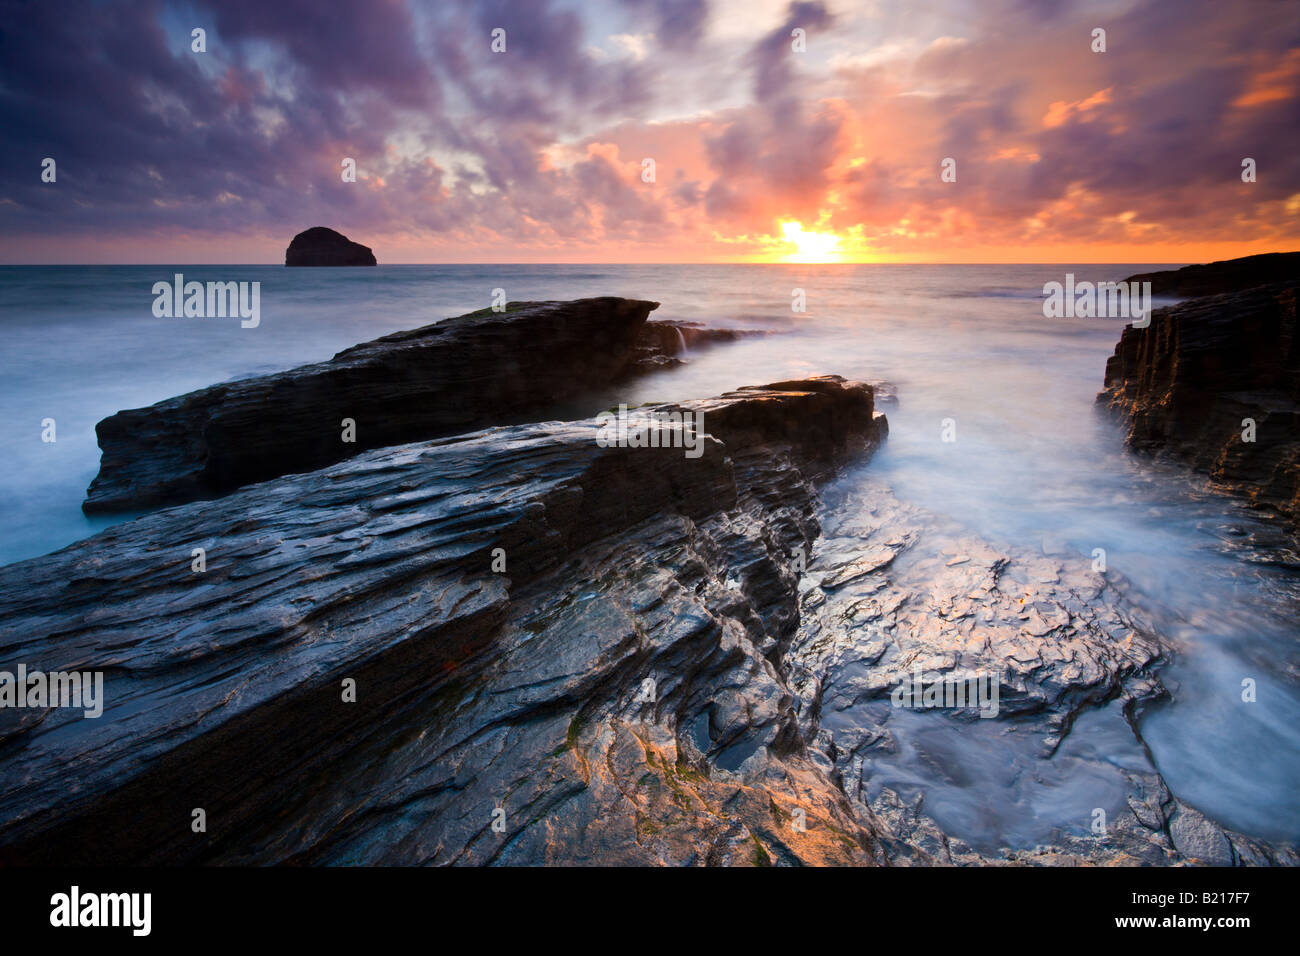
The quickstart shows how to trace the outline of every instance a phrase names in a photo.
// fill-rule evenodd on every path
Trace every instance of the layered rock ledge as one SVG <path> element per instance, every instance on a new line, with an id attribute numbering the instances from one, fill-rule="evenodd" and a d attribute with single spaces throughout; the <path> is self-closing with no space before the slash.
<path id="1" fill-rule="evenodd" d="M 120 411 L 95 427 L 102 452 L 100 471 L 89 487 L 83 508 L 87 513 L 137 510 L 219 496 L 246 484 L 326 466 L 368 449 L 455 434 L 488 426 L 609 383 L 622 374 L 634 358 L 634 347 L 656 302 L 610 297 L 554 302 L 514 302 L 502 313 L 487 309 L 413 330 L 395 333 L 348 349 L 325 361 L 274 374 L 208 387 L 143 408 Z M 354 423 L 351 437 L 345 434 L 344 418 Z"/>
<path id="2" fill-rule="evenodd" d="M 67 709 L 3 710 L 0 727 L 0 864 L 258 863 L 548 863 L 731 864 L 884 862 L 871 812 L 856 811 L 809 751 L 780 669 L 799 620 L 796 562 L 817 536 L 814 486 L 846 454 L 874 449 L 887 432 L 868 386 L 823 378 L 740 390 L 715 399 L 641 411 L 703 413 L 704 450 L 697 459 L 674 447 L 601 447 L 596 422 L 526 424 L 371 452 L 309 474 L 293 475 L 130 521 L 48 556 L 0 568 L 0 668 L 104 673 L 104 714 L 97 720 Z M 194 810 L 206 815 L 206 832 L 193 832 Z M 206 571 L 193 570 L 197 548 L 204 548 Z"/>
<path id="3" fill-rule="evenodd" d="M 1228 294 L 1199 298 L 1154 311 L 1149 328 L 1125 328 L 1113 356 L 1106 362 L 1105 389 L 1096 401 L 1123 422 L 1129 447 L 1182 460 L 1253 504 L 1280 513 L 1294 529 L 1300 521 L 1300 340 L 1297 336 L 1296 305 L 1300 279 Z"/>
<path id="4" fill-rule="evenodd" d="M 370 248 L 354 241 L 327 227 L 317 226 L 308 229 L 294 236 L 286 250 L 285 265 L 291 267 L 328 267 L 373 266 L 378 265 L 375 256 Z"/>
<path id="5" fill-rule="evenodd" d="M 1270 253 L 1189 266 L 1174 270 L 1132 275 L 1125 282 L 1152 282 L 1152 295 L 1186 298 L 1235 292 L 1262 285 L 1285 281 L 1300 280 L 1300 252 Z"/>

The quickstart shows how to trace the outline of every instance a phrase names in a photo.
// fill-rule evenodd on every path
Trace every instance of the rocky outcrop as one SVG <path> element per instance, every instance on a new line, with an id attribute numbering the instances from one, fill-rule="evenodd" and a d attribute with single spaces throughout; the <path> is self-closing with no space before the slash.
<path id="1" fill-rule="evenodd" d="M 370 248 L 351 240 L 334 230 L 317 225 L 294 236 L 286 251 L 285 266 L 318 266 L 322 267 L 377 266 L 376 258 Z"/>
<path id="2" fill-rule="evenodd" d="M 102 464 L 82 506 L 87 513 L 137 510 L 219 496 L 246 484 L 326 466 L 368 449 L 464 432 L 505 421 L 612 381 L 626 370 L 645 319 L 659 303 L 611 297 L 556 302 L 515 302 L 499 313 L 488 309 L 409 331 L 395 333 L 342 351 L 330 360 L 271 375 L 213 386 L 143 408 L 119 412 L 96 425 Z"/>
<path id="3" fill-rule="evenodd" d="M 872 468 L 858 469 L 822 490 L 821 536 L 814 545 L 801 585 L 800 625 L 781 661 L 811 758 L 840 785 L 860 820 L 868 821 L 890 863 L 904 865 L 1296 865 L 1300 860 L 1293 846 L 1274 845 L 1225 829 L 1173 796 L 1156 769 L 1106 750 L 1101 760 L 1062 748 L 1079 715 L 1107 706 L 1143 749 L 1137 728 L 1143 711 L 1168 697 L 1158 671 L 1173 652 L 1145 615 L 1143 602 L 1120 572 L 1096 570 L 1092 559 L 1045 534 L 1041 549 L 987 540 L 956 521 L 904 502 Z M 987 834 L 1038 815 L 1055 779 L 1064 789 L 1114 792 L 1123 802 L 1110 810 L 1104 837 L 1092 832 L 1092 801 L 1073 811 L 1059 796 L 1047 798 L 1052 836 L 1039 845 L 975 848 L 941 826 L 929 811 L 944 802 L 933 790 L 958 787 L 995 795 L 965 827 Z M 967 699 L 961 706 L 898 707 L 891 697 L 919 671 L 927 684 L 996 677 L 999 701 L 991 713 Z M 887 784 L 893 779 L 915 781 L 907 797 Z"/>
<path id="4" fill-rule="evenodd" d="M 1117 697 L 1136 702 L 1156 701 L 1166 693 L 1154 671 L 1164 655 L 1158 635 L 1124 613 L 1126 584 L 1118 575 L 1093 572 L 1090 560 L 1062 549 L 1053 553 L 1016 553 L 967 532 L 956 522 L 904 503 L 889 489 L 868 479 L 843 495 L 803 583 L 801 628 L 791 650 L 792 684 L 807 702 L 806 719 L 835 713 L 836 743 L 832 750 L 845 761 L 840 774 L 864 787 L 861 747 L 885 733 L 870 702 L 890 703 L 890 694 L 917 669 L 937 682 L 954 676 L 995 675 L 999 682 L 999 714 L 1008 719 L 1036 718 L 1040 729 L 1042 754 L 1051 756 L 1081 711 Z M 962 719 L 981 719 L 974 704 L 949 711 Z"/>
<path id="5" fill-rule="evenodd" d="M 702 412 L 707 440 L 698 459 L 675 447 L 601 447 L 595 421 L 514 426 L 371 452 L 314 473 L 292 475 L 118 525 L 54 554 L 0 568 L 0 669 L 103 672 L 103 717 L 62 709 L 0 710 L 0 863 L 436 863 L 768 864 L 884 862 L 872 815 L 853 807 L 806 747 L 781 668 L 798 623 L 797 567 L 817 533 L 813 482 L 831 474 L 842 454 L 874 447 L 886 433 L 869 387 L 824 378 L 782 383 L 644 412 Z M 206 832 L 195 832 L 196 809 L 204 812 Z"/>
<path id="6" fill-rule="evenodd" d="M 927 775 L 949 781 L 977 771 L 984 724 L 1041 749 L 1022 769 L 1027 785 L 1063 760 L 1059 745 L 1079 712 L 1116 699 L 1129 723 L 1165 692 L 1156 673 L 1167 649 L 1127 598 L 1127 582 L 1058 544 L 1028 553 L 998 545 L 900 500 L 868 467 L 828 483 L 847 454 L 876 447 L 886 433 L 870 388 L 829 378 L 781 383 L 644 412 L 702 412 L 707 441 L 697 459 L 666 443 L 644 448 L 601 447 L 596 422 L 515 426 L 368 453 L 316 473 L 291 476 L 134 520 L 54 554 L 0 569 L 0 669 L 103 672 L 103 717 L 62 709 L 0 709 L 0 864 L 804 864 L 1007 865 L 1300 863 L 1295 851 L 1229 832 L 1172 795 L 1157 772 L 1103 762 L 1084 771 L 1123 776 L 1128 807 L 1113 810 L 1104 839 L 1089 832 L 1089 813 L 1062 819 L 1051 842 L 1029 849 L 977 850 L 943 829 L 922 800 L 871 779 L 898 745 L 889 691 L 914 667 L 947 678 L 977 670 L 1000 674 L 1001 709 L 991 722 L 962 709 L 929 716 L 954 726 L 949 763 L 928 754 Z M 1020 814 L 1017 773 L 1000 812 Z"/>
<path id="7" fill-rule="evenodd" d="M 1113 356 L 1107 362 L 1104 389 L 1097 402 L 1124 422 L 1128 445 L 1138 450 L 1172 456 L 1209 475 L 1217 483 L 1244 496 L 1251 503 L 1282 514 L 1294 528 L 1300 520 L 1300 340 L 1297 336 L 1296 303 L 1300 281 L 1289 281 L 1224 295 L 1201 298 L 1154 311 L 1149 328 L 1125 328 Z"/>
<path id="8" fill-rule="evenodd" d="M 1261 285 L 1279 282 L 1300 280 L 1300 252 L 1270 253 L 1189 266 L 1175 270 L 1133 275 L 1124 281 L 1131 282 L 1152 282 L 1152 295 L 1186 298 L 1235 292 Z"/>

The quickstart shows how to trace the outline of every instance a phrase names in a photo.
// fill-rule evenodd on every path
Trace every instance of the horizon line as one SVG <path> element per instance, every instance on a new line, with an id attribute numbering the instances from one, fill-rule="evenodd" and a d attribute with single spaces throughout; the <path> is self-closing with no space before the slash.
<path id="1" fill-rule="evenodd" d="M 326 269 L 360 270 L 387 267 L 460 266 L 782 266 L 986 266 L 1011 265 L 1175 265 L 1198 264 L 1180 260 L 1167 261 L 1098 259 L 1094 260 L 976 261 L 902 261 L 880 262 L 852 261 L 802 262 L 779 262 L 771 261 L 747 262 L 730 260 L 714 261 L 599 262 L 567 261 L 485 261 L 479 262 L 447 261 L 378 263 L 373 266 L 288 266 L 282 263 L 254 262 L 184 262 L 166 261 L 119 263 L 76 262 L 72 263 L 33 263 L 11 262 L 0 263 L 0 268 L 42 268 L 184 266 L 212 267 L 221 266 L 239 266 L 276 267 L 301 270 Z"/>

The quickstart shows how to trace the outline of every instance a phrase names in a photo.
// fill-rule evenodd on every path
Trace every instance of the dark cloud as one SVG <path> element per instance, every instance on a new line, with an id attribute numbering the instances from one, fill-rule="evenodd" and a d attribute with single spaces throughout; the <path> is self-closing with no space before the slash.
<path id="1" fill-rule="evenodd" d="M 661 41 L 667 44 L 693 48 L 702 37 L 709 15 L 709 7 L 706 0 L 624 0 L 627 6 L 635 11 L 648 14 L 652 25 Z"/>
<path id="2" fill-rule="evenodd" d="M 751 57 L 757 107 L 742 111 L 706 142 L 707 156 L 717 177 L 705 195 L 709 215 L 724 220 L 744 219 L 760 209 L 776 209 L 779 217 L 816 218 L 816 208 L 829 183 L 828 172 L 836 158 L 841 119 L 809 95 L 806 79 L 800 68 L 808 54 L 794 51 L 792 32 L 799 27 L 808 36 L 831 25 L 834 19 L 822 2 L 797 2 L 790 4 L 785 20 L 755 44 Z"/>
<path id="3" fill-rule="evenodd" d="M 1089 3 L 1022 0 L 952 2 L 952 36 L 891 61 L 829 69 L 825 51 L 858 21 L 849 6 L 799 0 L 741 49 L 706 32 L 741 8 L 697 0 L 629 0 L 613 5 L 557 0 L 441 0 L 437 3 L 232 0 L 65 0 L 59 3 L 0 0 L 0 108 L 5 134 L 0 156 L 0 236 L 12 248 L 26 236 L 287 235 L 316 222 L 500 246 L 592 242 L 593 235 L 629 238 L 770 232 L 781 217 L 861 229 L 885 242 L 929 222 L 960 223 L 986 241 L 1023 241 L 1048 231 L 1066 240 L 1122 238 L 1131 220 L 1160 238 L 1242 238 L 1300 229 L 1294 196 L 1300 194 L 1300 3 L 1140 0 L 1100 22 Z M 635 172 L 666 127 L 660 122 L 678 108 L 665 184 L 646 189 Z M 610 53 L 609 33 L 654 33 L 645 58 Z M 937 164 L 946 155 L 959 160 L 959 184 L 940 184 Z M 1257 184 L 1240 183 L 1240 162 L 1248 155 L 1260 164 Z M 340 159 L 356 158 L 361 181 L 340 182 Z M 191 53 L 189 30 L 208 29 L 208 53 Z M 40 183 L 41 159 L 58 161 L 58 185 Z M 1108 52 L 1091 53 L 1090 30 L 1107 29 Z M 491 53 L 491 31 L 506 29 L 508 53 Z M 809 53 L 790 48 L 796 27 L 807 31 Z M 910 17 L 900 0 L 887 17 Z"/>
<path id="4" fill-rule="evenodd" d="M 574 200 L 590 182 L 591 170 L 542 173 L 540 152 L 580 121 L 618 114 L 647 102 L 648 70 L 634 63 L 602 63 L 589 55 L 577 14 L 549 0 L 453 2 L 418 10 L 401 2 L 335 3 L 223 0 L 177 9 L 145 0 L 109 5 L 83 0 L 58 4 L 7 1 L 0 7 L 6 29 L 0 37 L 0 107 L 5 115 L 6 143 L 0 163 L 0 232 L 146 234 L 151 230 L 245 232 L 268 228 L 291 232 L 304 223 L 341 220 L 369 227 L 500 228 L 505 236 L 519 232 L 518 217 L 528 215 L 568 233 L 586 222 Z M 393 155 L 394 143 L 410 149 L 451 150 L 467 158 L 455 164 L 456 188 L 446 185 L 448 170 Z M 692 22 L 694 4 L 667 4 L 660 11 L 676 23 Z M 40 161 L 48 155 L 58 162 L 57 186 L 40 183 Z M 356 158 L 362 182 L 341 182 L 342 158 Z M 490 52 L 491 29 L 507 30 L 507 55 Z M 207 29 L 207 53 L 190 50 L 192 26 Z"/>
<path id="5" fill-rule="evenodd" d="M 216 41 L 260 41 L 282 47 L 290 64 L 300 74 L 297 85 L 303 90 L 368 90 L 402 106 L 429 106 L 436 100 L 436 88 L 430 67 L 415 44 L 415 23 L 406 4 L 395 2 L 360 2 L 345 0 L 323 3 L 316 0 L 203 0 L 199 10 L 208 14 L 215 25 Z"/>

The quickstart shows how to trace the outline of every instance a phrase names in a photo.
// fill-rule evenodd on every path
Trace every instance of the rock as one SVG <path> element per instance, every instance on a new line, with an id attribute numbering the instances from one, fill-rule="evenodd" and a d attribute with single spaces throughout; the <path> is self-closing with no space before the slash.
<path id="1" fill-rule="evenodd" d="M 0 713 L 0 864 L 792 864 L 865 864 L 885 860 L 871 810 L 852 805 L 806 748 L 782 673 L 782 651 L 799 623 L 794 556 L 816 537 L 814 481 L 833 474 L 841 453 L 878 445 L 886 430 L 868 387 L 825 378 L 741 390 L 715 399 L 653 409 L 703 412 L 707 444 L 697 459 L 676 448 L 599 447 L 595 422 L 527 424 L 373 451 L 315 472 L 292 475 L 123 523 L 53 554 L 0 568 L 0 669 L 103 672 L 104 714 L 95 720 L 69 709 Z M 206 548 L 206 571 L 191 570 L 194 548 Z M 193 809 L 206 812 L 207 832 L 192 832 Z"/>
<path id="2" fill-rule="evenodd" d="M 1300 280 L 1300 252 L 1270 253 L 1189 266 L 1180 269 L 1133 275 L 1123 281 L 1130 282 L 1152 282 L 1152 295 L 1185 298 L 1240 291 L 1261 285 L 1279 282 Z"/>
<path id="3" fill-rule="evenodd" d="M 1263 286 L 1245 291 L 1197 299 L 1153 312 L 1149 328 L 1126 327 L 1106 367 L 1105 388 L 1096 401 L 1123 423 L 1130 448 L 1177 459 L 1208 475 L 1218 484 L 1245 497 L 1251 503 L 1282 514 L 1294 529 L 1300 516 L 1300 339 L 1297 335 L 1296 302 L 1299 280 Z M 1248 441 L 1249 420 L 1254 422 L 1253 441 Z"/>
<path id="4" fill-rule="evenodd" d="M 887 787 L 871 803 L 875 825 L 885 831 L 881 844 L 893 865 L 1028 866 L 1148 866 L 1203 865 L 1296 866 L 1300 860 L 1294 848 L 1286 845 L 1273 846 L 1218 827 L 1212 821 L 1169 796 L 1163 780 L 1156 773 L 1130 774 L 1129 806 L 1142 806 L 1142 816 L 1123 812 L 1108 821 L 1105 835 L 1060 833 L 1053 844 L 1025 850 L 1004 849 L 984 854 L 945 834 L 925 812 L 921 796 L 909 803 Z M 1163 793 L 1164 802 L 1153 811 L 1143 800 L 1154 789 Z"/>
<path id="5" fill-rule="evenodd" d="M 717 328 L 707 328 L 695 323 L 676 320 L 653 320 L 645 323 L 637 340 L 633 359 L 625 374 L 629 376 L 684 364 L 682 357 L 689 351 L 706 348 L 716 345 L 771 334 L 765 330 Z"/>
<path id="6" fill-rule="evenodd" d="M 87 513 L 137 510 L 219 496 L 246 484 L 326 466 L 368 449 L 464 432 L 501 422 L 611 382 L 631 361 L 633 344 L 656 302 L 605 297 L 558 302 L 515 302 L 499 313 L 487 309 L 413 330 L 395 333 L 345 350 L 326 361 L 275 374 L 208 387 L 143 408 L 118 412 L 96 425 L 102 464 L 82 506 Z M 355 422 L 355 442 L 344 442 L 344 418 Z"/>
<path id="7" fill-rule="evenodd" d="M 352 241 L 334 230 L 321 226 L 308 229 L 294 236 L 286 251 L 285 266 L 320 266 L 331 267 L 354 266 L 376 266 L 377 262 L 371 248 Z"/>
<path id="8" fill-rule="evenodd" d="M 718 344 L 729 343 L 745 338 L 761 337 L 770 334 L 767 330 L 718 328 L 708 328 L 695 323 L 676 320 L 653 320 L 646 323 L 638 340 L 638 345 L 654 349 L 667 355 L 678 355 L 687 350 L 707 347 Z"/>
<path id="9" fill-rule="evenodd" d="M 860 820 L 868 821 L 891 865 L 1031 865 L 1035 866 L 1219 864 L 1296 865 L 1296 850 L 1227 831 L 1176 801 L 1155 769 L 1142 773 L 1093 765 L 1084 775 L 1114 773 L 1127 790 L 1124 807 L 1113 808 L 1103 837 L 1090 833 L 1088 816 L 1063 821 L 1049 844 L 1032 848 L 973 848 L 946 831 L 926 810 L 926 784 L 958 776 L 988 787 L 997 802 L 1032 814 L 1031 795 L 1039 777 L 1035 760 L 1015 767 L 1009 750 L 998 750 L 992 764 L 982 752 L 975 706 L 930 710 L 928 719 L 950 725 L 948 731 L 918 738 L 915 721 L 904 749 L 892 729 L 899 715 L 889 696 L 917 665 L 929 681 L 976 673 L 1001 674 L 999 711 L 987 724 L 1002 727 L 999 737 L 1027 733 L 1043 741 L 1037 759 L 1047 777 L 1077 716 L 1110 701 L 1132 719 L 1166 694 L 1157 672 L 1167 652 L 1162 638 L 1134 620 L 1128 582 L 1113 569 L 1097 575 L 1081 552 L 1048 564 L 1035 548 L 1012 548 L 981 540 L 960 524 L 900 500 L 875 473 L 854 474 L 821 489 L 828 510 L 805 577 L 814 582 L 803 591 L 800 626 L 781 659 L 806 741 L 844 791 Z M 905 795 L 890 788 L 886 758 L 924 742 L 932 748 L 922 770 L 913 763 L 901 774 L 928 773 Z M 951 567 L 946 555 L 958 548 L 969 560 Z M 1043 582 L 1045 566 L 1055 567 L 1054 582 Z"/>
<path id="10" fill-rule="evenodd" d="M 1234 862 L 1231 842 L 1222 828 L 1191 807 L 1180 803 L 1169 822 L 1169 834 L 1175 848 L 1184 858 L 1212 866 L 1231 866 Z"/>
<path id="11" fill-rule="evenodd" d="M 1160 865 L 1236 862 L 1252 865 L 1296 865 L 1297 850 L 1223 829 L 1179 804 L 1152 764 L 1142 768 L 1106 747 L 1103 760 L 1083 747 L 1064 747 L 1080 715 L 1110 710 L 1102 719 L 1127 726 L 1137 750 L 1149 752 L 1138 732 L 1143 711 L 1168 696 L 1159 671 L 1177 646 L 1145 621 L 1144 599 L 1117 568 L 1094 572 L 1090 556 L 1065 544 L 987 540 L 959 520 L 911 504 L 873 469 L 855 470 L 819 488 L 821 533 L 803 575 L 799 626 L 781 655 L 782 669 L 813 761 L 839 783 L 862 824 L 871 827 L 891 865 Z M 994 835 L 1008 832 L 1008 821 L 1037 815 L 1057 773 L 1061 781 L 1125 795 L 1119 806 L 1108 803 L 1104 834 L 1095 834 L 1088 811 L 1055 818 L 1062 805 L 1049 798 L 1053 837 L 1034 848 L 999 846 Z M 969 699 L 921 712 L 891 695 L 919 669 L 924 684 L 998 675 L 998 712 L 985 717 Z M 931 797 L 945 820 L 990 840 L 978 850 L 948 831 L 926 810 Z M 978 820 L 952 807 L 954 783 L 981 800 Z"/>
<path id="12" fill-rule="evenodd" d="M 800 624 L 785 657 L 809 740 L 830 720 L 838 773 L 851 797 L 859 797 L 861 753 L 884 740 L 880 714 L 892 715 L 891 693 L 920 669 L 927 682 L 981 675 L 999 680 L 999 714 L 1028 726 L 1032 718 L 1044 757 L 1056 751 L 1080 712 L 1116 698 L 1138 705 L 1160 699 L 1166 693 L 1155 672 L 1166 652 L 1158 636 L 1142 627 L 1124 611 L 1126 583 L 1117 572 L 1099 576 L 1081 554 L 1062 562 L 1044 560 L 1035 549 L 1011 550 L 970 535 L 958 522 L 903 502 L 885 483 L 870 475 L 854 475 L 851 488 L 836 488 L 835 506 L 808 566 L 813 585 L 803 592 Z M 974 703 L 949 711 L 958 719 L 982 720 Z"/>
<path id="13" fill-rule="evenodd" d="M 899 404 L 898 387 L 892 383 L 885 381 L 872 381 L 868 383 L 872 386 L 877 407 L 898 408 Z"/>

